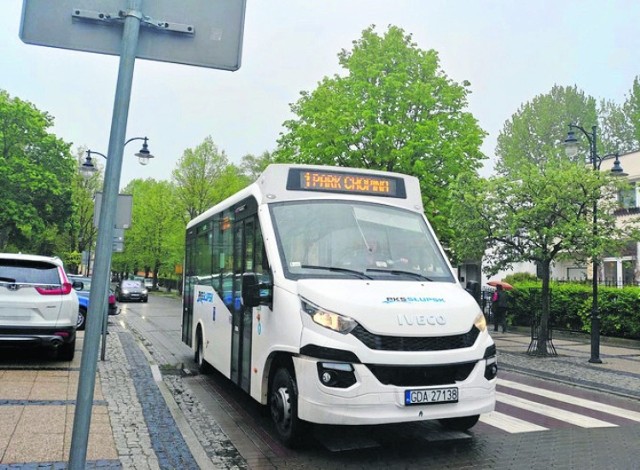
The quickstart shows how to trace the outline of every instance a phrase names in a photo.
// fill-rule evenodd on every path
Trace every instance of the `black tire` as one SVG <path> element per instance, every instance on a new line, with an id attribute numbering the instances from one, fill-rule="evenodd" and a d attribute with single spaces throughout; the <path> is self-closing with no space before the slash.
<path id="1" fill-rule="evenodd" d="M 84 307 L 80 307 L 79 309 L 78 318 L 77 322 L 76 329 L 81 331 L 85 329 L 86 323 L 86 319 L 87 311 Z"/>
<path id="2" fill-rule="evenodd" d="M 72 341 L 67 343 L 64 343 L 58 348 L 57 355 L 58 360 L 67 361 L 72 361 L 75 355 L 76 337 Z"/>
<path id="3" fill-rule="evenodd" d="M 269 390 L 269 404 L 271 417 L 281 442 L 288 447 L 293 448 L 299 447 L 304 443 L 304 439 L 308 430 L 309 423 L 299 419 L 298 414 L 298 395 L 297 386 L 293 372 L 285 366 L 277 369 L 273 376 Z"/>
<path id="4" fill-rule="evenodd" d="M 478 421 L 480 416 L 478 415 L 474 415 L 472 416 L 453 418 L 440 419 L 439 421 L 442 426 L 446 429 L 454 431 L 466 431 L 473 427 Z"/>
<path id="5" fill-rule="evenodd" d="M 202 374 L 207 374 L 211 372 L 211 367 L 208 362 L 204 359 L 204 355 L 203 351 L 204 347 L 203 342 L 202 335 L 199 329 L 196 336 L 196 346 L 194 358 L 198 368 L 198 371 Z"/>

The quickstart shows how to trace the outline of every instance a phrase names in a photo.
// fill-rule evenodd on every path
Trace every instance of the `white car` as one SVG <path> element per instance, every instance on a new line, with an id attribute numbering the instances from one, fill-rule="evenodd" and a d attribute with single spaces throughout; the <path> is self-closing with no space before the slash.
<path id="1" fill-rule="evenodd" d="M 0 346 L 25 346 L 46 347 L 56 349 L 58 359 L 71 361 L 74 357 L 79 306 L 77 294 L 65 272 L 63 264 L 59 258 L 34 255 L 0 253 Z"/>

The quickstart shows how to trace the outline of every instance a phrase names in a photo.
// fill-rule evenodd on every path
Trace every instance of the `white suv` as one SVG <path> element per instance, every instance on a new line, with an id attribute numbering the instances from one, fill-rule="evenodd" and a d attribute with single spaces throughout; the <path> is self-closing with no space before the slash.
<path id="1" fill-rule="evenodd" d="M 62 261 L 58 258 L 34 255 L 0 253 L 0 346 L 42 346 L 57 349 L 58 359 L 72 361 L 75 351 L 77 318 L 79 309 L 77 294 L 65 273 Z"/>

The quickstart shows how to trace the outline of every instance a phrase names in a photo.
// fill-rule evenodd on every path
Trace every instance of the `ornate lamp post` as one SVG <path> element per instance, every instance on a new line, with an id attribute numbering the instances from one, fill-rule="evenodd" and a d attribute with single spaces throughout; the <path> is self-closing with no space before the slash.
<path id="1" fill-rule="evenodd" d="M 574 128 L 583 133 L 587 139 L 589 144 L 589 163 L 591 163 L 594 171 L 599 171 L 603 160 L 611 156 L 615 155 L 615 161 L 610 173 L 614 176 L 628 176 L 624 172 L 620 164 L 618 154 L 610 154 L 600 157 L 597 152 L 597 126 L 592 126 L 591 133 L 582 127 L 574 124 L 569 124 L 569 129 L 567 137 L 565 141 L 567 155 L 571 158 L 575 157 L 578 152 L 578 141 L 575 136 Z M 595 253 L 592 258 L 592 296 L 591 321 L 591 355 L 588 362 L 593 363 L 602 363 L 599 352 L 600 348 L 600 318 L 598 312 L 598 259 Z M 593 202 L 593 224 L 592 230 L 594 240 L 598 237 L 597 216 L 597 212 L 598 200 L 596 197 Z"/>
<path id="2" fill-rule="evenodd" d="M 145 140 L 140 150 L 134 155 L 138 157 L 140 164 L 144 166 L 148 164 L 149 160 L 154 157 L 148 149 L 148 137 L 135 137 L 126 141 L 124 145 L 136 140 Z M 79 169 L 84 177 L 87 177 L 97 170 L 92 160 L 91 154 L 99 155 L 107 160 L 107 156 L 97 151 L 87 150 L 87 155 L 84 162 L 80 165 Z"/>

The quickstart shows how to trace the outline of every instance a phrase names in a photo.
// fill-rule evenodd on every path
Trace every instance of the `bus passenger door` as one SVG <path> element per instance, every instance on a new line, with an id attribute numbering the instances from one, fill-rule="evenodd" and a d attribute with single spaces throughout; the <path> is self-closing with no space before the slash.
<path id="1" fill-rule="evenodd" d="M 253 263 L 254 254 L 255 218 L 251 217 L 244 220 L 236 221 L 234 229 L 234 265 L 233 288 L 233 304 L 232 309 L 233 317 L 231 363 L 231 380 L 247 392 L 250 393 L 251 363 L 251 344 L 253 320 L 253 309 L 245 307 L 242 302 L 242 277 L 244 272 L 252 272 L 254 268 Z"/>

